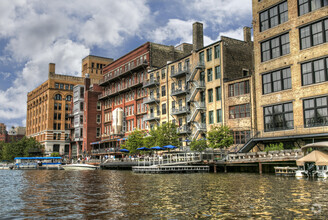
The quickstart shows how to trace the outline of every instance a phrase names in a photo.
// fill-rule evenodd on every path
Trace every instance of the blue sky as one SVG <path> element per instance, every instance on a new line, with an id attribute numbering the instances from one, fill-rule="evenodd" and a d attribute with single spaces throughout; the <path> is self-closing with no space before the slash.
<path id="1" fill-rule="evenodd" d="M 47 79 L 48 63 L 56 63 L 56 73 L 79 76 L 81 72 L 81 59 L 90 54 L 117 59 L 128 52 L 148 41 L 170 45 L 177 45 L 183 42 L 191 43 L 192 35 L 192 23 L 198 21 L 204 23 L 204 44 L 207 45 L 220 39 L 222 35 L 242 40 L 242 27 L 247 26 L 251 27 L 252 18 L 251 11 L 251 0 L 115 0 L 58 0 L 54 1 L 36 0 L 0 0 L 0 121 L 6 124 L 8 128 L 13 125 L 25 126 L 26 110 L 26 99 L 27 93 L 39 85 Z"/>

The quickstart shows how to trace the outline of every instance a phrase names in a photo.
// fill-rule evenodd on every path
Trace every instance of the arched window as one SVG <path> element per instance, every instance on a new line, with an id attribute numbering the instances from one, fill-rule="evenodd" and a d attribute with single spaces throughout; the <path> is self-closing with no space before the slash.
<path id="1" fill-rule="evenodd" d="M 71 95 L 67 95 L 66 97 L 66 101 L 71 101 L 72 100 L 72 96 Z"/>
<path id="2" fill-rule="evenodd" d="M 55 96 L 55 100 L 62 100 L 62 96 L 60 94 L 56 94 Z"/>

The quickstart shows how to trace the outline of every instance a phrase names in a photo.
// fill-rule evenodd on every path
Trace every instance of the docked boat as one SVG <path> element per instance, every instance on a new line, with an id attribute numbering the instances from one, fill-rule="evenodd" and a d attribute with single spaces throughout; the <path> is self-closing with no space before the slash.
<path id="1" fill-rule="evenodd" d="M 286 166 L 288 167 L 274 167 L 275 171 L 275 174 L 278 176 L 295 176 L 296 172 L 298 168 L 296 167 L 292 167 Z"/>
<path id="2" fill-rule="evenodd" d="M 16 157 L 15 159 L 14 157 L 15 163 L 14 169 L 60 169 L 60 165 L 62 164 L 62 158 L 60 157 Z"/>
<path id="3" fill-rule="evenodd" d="M 0 170 L 6 170 L 13 169 L 13 164 L 2 164 L 1 162 L 0 166 Z"/>
<path id="4" fill-rule="evenodd" d="M 297 165 L 298 165 L 298 169 L 295 176 L 298 177 L 312 177 L 327 178 L 328 176 L 328 142 L 317 142 L 319 143 L 308 144 L 301 149 L 305 151 L 310 148 L 315 150 L 310 153 L 296 161 Z"/>
<path id="5" fill-rule="evenodd" d="M 68 164 L 60 166 L 65 170 L 95 170 L 99 168 L 98 166 L 87 164 Z"/>

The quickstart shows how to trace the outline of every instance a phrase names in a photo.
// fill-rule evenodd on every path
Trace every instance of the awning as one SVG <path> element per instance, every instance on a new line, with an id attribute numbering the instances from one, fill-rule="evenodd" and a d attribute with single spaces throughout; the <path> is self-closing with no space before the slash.
<path id="1" fill-rule="evenodd" d="M 303 166 L 305 162 L 313 162 L 317 165 L 328 165 L 328 155 L 327 153 L 322 151 L 314 150 L 309 154 L 298 160 L 296 162 L 298 166 Z"/>

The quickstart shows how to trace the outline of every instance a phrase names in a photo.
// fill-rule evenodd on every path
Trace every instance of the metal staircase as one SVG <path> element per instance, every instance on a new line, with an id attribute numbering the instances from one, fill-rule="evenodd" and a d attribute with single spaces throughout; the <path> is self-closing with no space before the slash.
<path id="1" fill-rule="evenodd" d="M 187 82 L 191 81 L 193 80 L 195 76 L 198 71 L 198 70 L 202 70 L 205 69 L 205 65 L 204 62 L 198 62 L 198 63 L 193 70 L 191 74 L 187 74 Z"/>
<path id="2" fill-rule="evenodd" d="M 191 138 L 192 140 L 197 138 L 200 132 L 206 132 L 206 125 L 207 124 L 203 123 L 194 122 L 194 123 L 196 130 L 191 136 Z"/>
<path id="3" fill-rule="evenodd" d="M 194 110 L 191 113 L 187 118 L 187 123 L 191 123 L 196 117 L 199 111 L 206 110 L 206 106 L 204 102 L 193 102 L 194 106 Z"/>
<path id="4" fill-rule="evenodd" d="M 203 81 L 196 81 L 192 82 L 192 89 L 191 93 L 187 95 L 187 102 L 192 102 L 197 94 L 199 90 L 201 90 L 206 88 L 205 86 L 205 82 Z"/>

